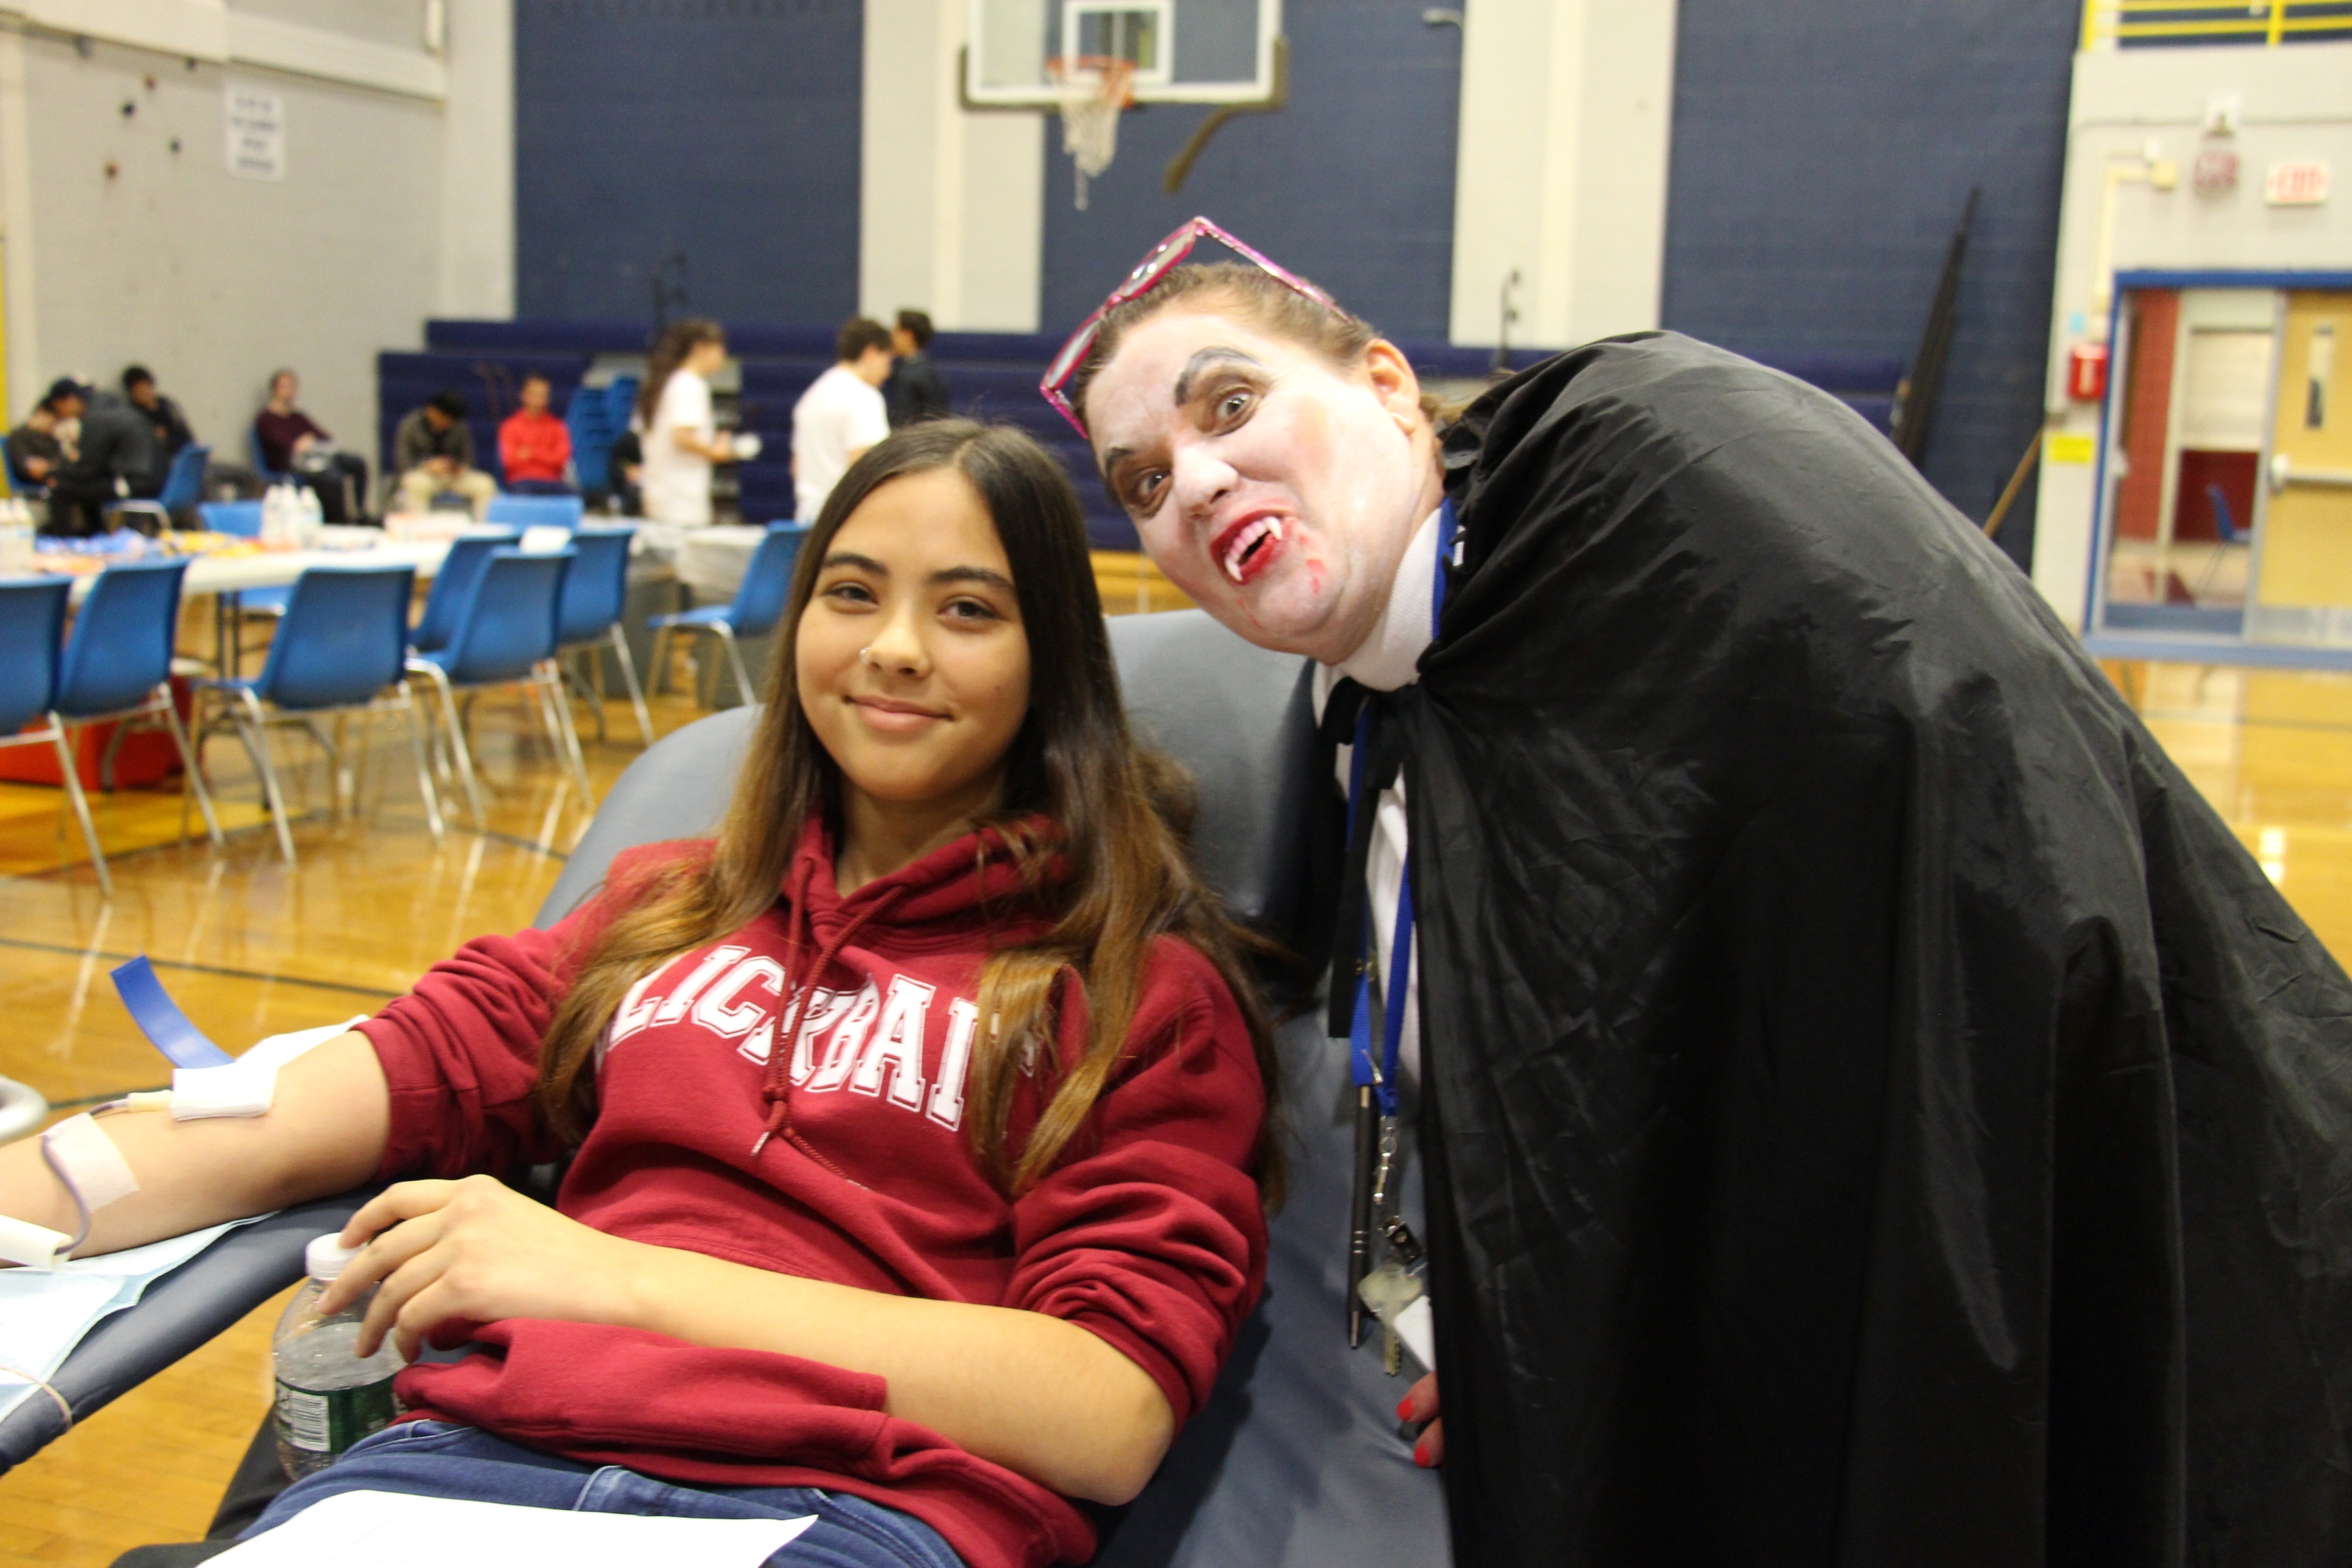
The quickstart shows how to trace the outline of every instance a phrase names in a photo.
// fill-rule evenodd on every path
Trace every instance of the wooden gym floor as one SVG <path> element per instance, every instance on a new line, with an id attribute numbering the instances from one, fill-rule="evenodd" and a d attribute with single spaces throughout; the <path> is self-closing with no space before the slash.
<path id="1" fill-rule="evenodd" d="M 289 874 L 253 806 L 253 783 L 235 744 L 215 742 L 206 760 L 233 832 L 225 856 L 180 841 L 177 793 L 127 793 L 106 800 L 100 819 L 120 892 L 102 903 L 55 791 L 0 784 L 0 968 L 9 1005 L 0 1016 L 0 1073 L 30 1081 L 61 1106 L 162 1083 L 163 1065 L 115 1004 L 104 972 L 121 957 L 147 952 L 196 1024 L 233 1049 L 261 1036 L 370 1011 L 468 937 L 528 923 L 586 818 L 520 700 L 492 695 L 474 717 L 485 783 L 492 794 L 490 832 L 455 827 L 439 849 L 427 836 L 404 741 L 389 731 L 375 739 L 356 816 L 338 821 L 327 814 L 323 774 L 303 738 L 286 742 L 281 768 L 305 816 L 295 828 L 301 866 Z M 271 1304 L 163 1376 L 127 1396 L 0 1481 L 0 1563 L 102 1565 L 132 1544 L 200 1537 L 229 1472 L 264 1413 Z M 2116 666 L 2109 675 L 2336 952 L 2352 952 L 2352 678 L 2168 666 Z M 599 797 L 641 749 L 625 704 L 609 710 L 607 744 L 584 735 Z M 657 700 L 656 727 L 663 733 L 698 717 L 686 697 Z"/>

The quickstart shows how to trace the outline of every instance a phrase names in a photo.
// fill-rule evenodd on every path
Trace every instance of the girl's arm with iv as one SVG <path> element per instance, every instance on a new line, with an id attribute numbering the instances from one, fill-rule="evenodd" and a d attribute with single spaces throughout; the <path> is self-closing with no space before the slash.
<path id="1" fill-rule="evenodd" d="M 165 1111 L 115 1111 L 98 1118 L 98 1126 L 116 1143 L 140 1188 L 97 1211 L 78 1257 L 110 1252 L 351 1189 L 373 1177 L 384 1154 L 389 1123 L 389 1093 L 375 1051 L 364 1036 L 350 1031 L 304 1053 L 279 1069 L 272 1109 L 263 1115 L 176 1121 Z M 74 1202 L 44 1160 L 38 1138 L 26 1138 L 0 1149 L 0 1214 L 72 1235 L 79 1224 Z"/>

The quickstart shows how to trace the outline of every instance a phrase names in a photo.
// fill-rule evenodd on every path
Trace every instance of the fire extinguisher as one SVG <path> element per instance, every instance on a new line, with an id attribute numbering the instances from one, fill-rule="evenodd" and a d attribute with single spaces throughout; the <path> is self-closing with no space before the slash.
<path id="1" fill-rule="evenodd" d="M 2067 388 L 2070 398 L 2082 402 L 2098 402 L 2105 397 L 2107 386 L 2108 347 L 2102 342 L 2079 342 L 2070 348 L 2067 358 Z"/>

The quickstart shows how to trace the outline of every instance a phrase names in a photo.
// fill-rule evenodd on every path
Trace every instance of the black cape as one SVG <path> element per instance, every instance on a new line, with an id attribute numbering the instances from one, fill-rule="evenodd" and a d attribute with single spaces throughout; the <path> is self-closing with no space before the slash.
<path id="1" fill-rule="evenodd" d="M 1444 443 L 1465 550 L 1419 683 L 1397 694 L 1421 942 L 1431 1247 L 1456 1563 L 1482 1565 L 2339 1564 L 2352 1559 L 2352 992 L 2342 972 L 2012 566 L 1853 414 L 1802 384 L 1685 339 L 1652 333 L 1569 353 L 1491 390 Z"/>

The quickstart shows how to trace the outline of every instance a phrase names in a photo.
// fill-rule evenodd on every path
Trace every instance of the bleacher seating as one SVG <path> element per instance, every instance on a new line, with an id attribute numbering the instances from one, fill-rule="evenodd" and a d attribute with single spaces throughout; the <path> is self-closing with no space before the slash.
<path id="1" fill-rule="evenodd" d="M 424 352 L 379 354 L 380 461 L 389 463 L 392 437 L 400 417 L 445 384 L 463 389 L 474 408 L 471 423 L 480 463 L 497 474 L 496 421 L 513 406 L 513 387 L 527 370 L 550 377 L 555 408 L 564 410 L 597 355 L 644 353 L 650 335 L 646 325 L 614 321 L 428 321 Z M 1058 458 L 1076 482 L 1095 548 L 1128 552 L 1139 548 L 1132 525 L 1106 496 L 1082 440 L 1036 393 L 1038 379 L 1062 341 L 1058 335 L 997 332 L 940 332 L 929 349 L 950 385 L 957 413 L 1022 426 Z M 753 521 L 792 516 L 795 505 L 790 468 L 792 407 L 810 383 L 833 361 L 834 327 L 730 324 L 729 346 L 740 370 L 740 427 L 761 435 L 763 451 L 737 469 L 741 515 Z M 1897 359 L 1816 353 L 1765 362 L 1837 395 L 1885 432 L 1903 366 Z M 1492 351 L 1408 339 L 1400 344 L 1423 378 L 1465 383 L 1484 378 L 1492 364 Z M 1543 351 L 1518 350 L 1514 365 L 1533 364 Z M 490 388 L 503 389 L 494 408 Z"/>

